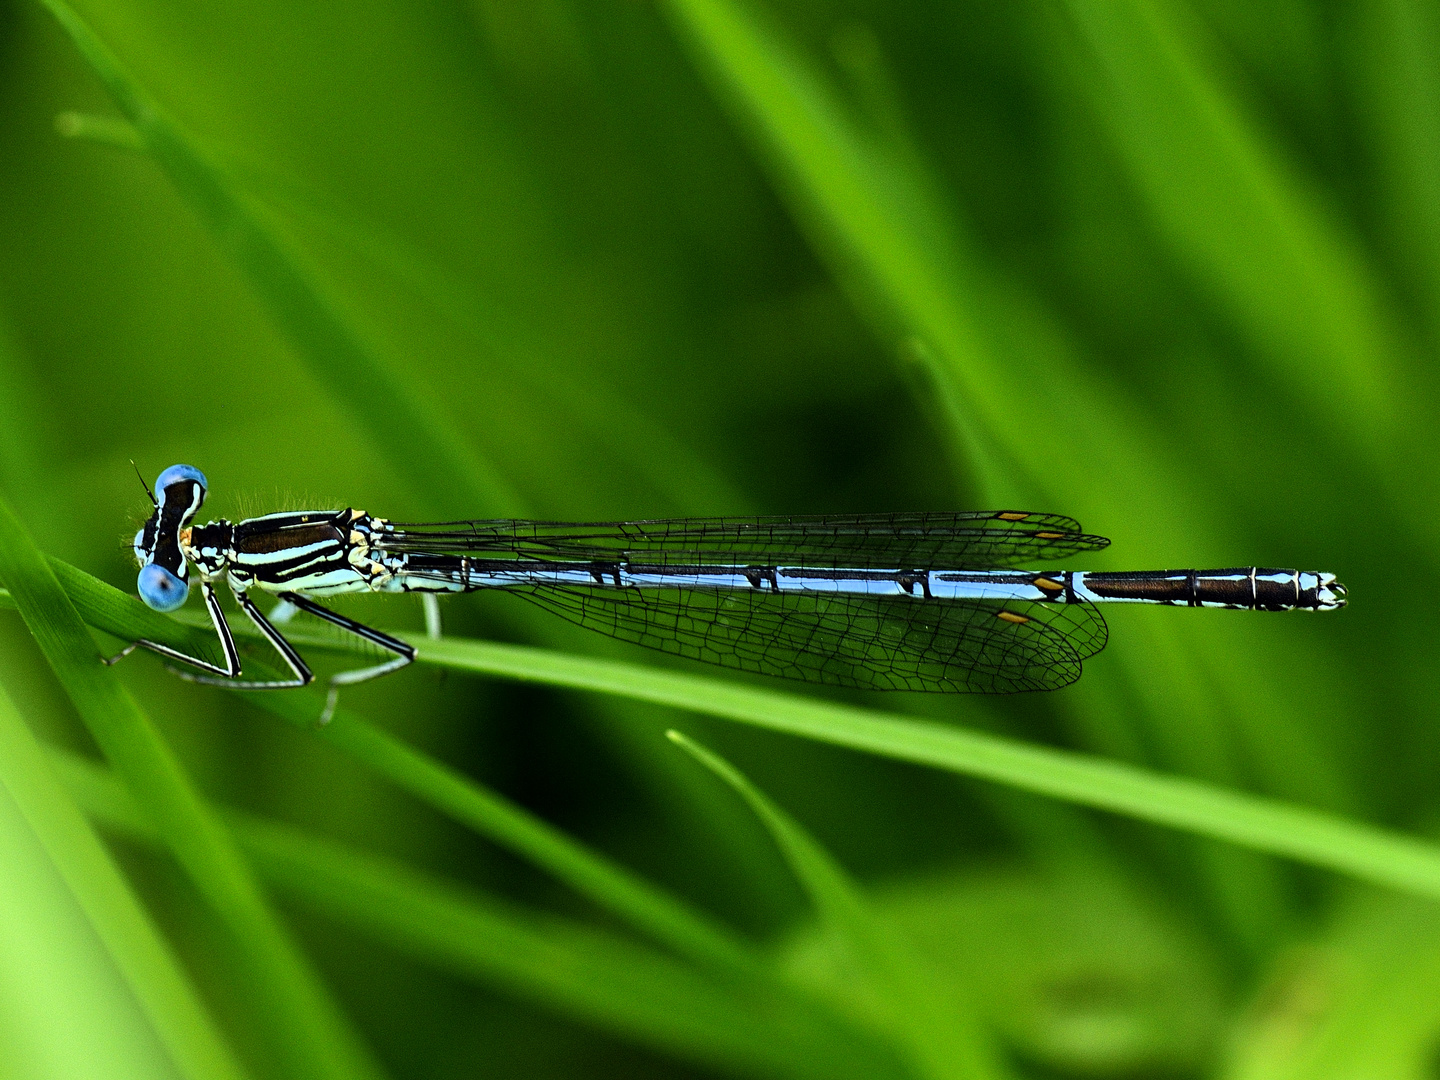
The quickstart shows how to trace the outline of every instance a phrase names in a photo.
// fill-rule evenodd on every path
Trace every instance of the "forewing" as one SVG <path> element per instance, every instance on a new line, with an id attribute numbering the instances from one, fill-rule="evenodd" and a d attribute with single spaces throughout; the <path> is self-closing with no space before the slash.
<path id="1" fill-rule="evenodd" d="M 601 589 L 531 587 L 512 591 L 563 618 L 613 637 L 661 651 L 743 671 L 861 689 L 993 693 L 1055 689 L 1078 679 L 1082 660 L 1104 648 L 1107 632 L 1102 615 L 1089 603 L 1058 605 L 1016 601 L 954 601 L 902 597 L 822 596 L 761 591 Z"/>
<path id="2" fill-rule="evenodd" d="M 1084 533 L 1074 518 L 1026 512 L 969 512 L 807 517 L 667 519 L 635 522 L 575 523 L 487 521 L 395 526 L 397 533 L 384 539 L 381 545 L 398 551 L 485 552 L 498 557 L 642 562 L 665 567 L 715 562 L 738 565 L 801 565 L 819 567 L 962 569 L 998 568 L 1097 550 L 1109 544 L 1105 538 Z"/>

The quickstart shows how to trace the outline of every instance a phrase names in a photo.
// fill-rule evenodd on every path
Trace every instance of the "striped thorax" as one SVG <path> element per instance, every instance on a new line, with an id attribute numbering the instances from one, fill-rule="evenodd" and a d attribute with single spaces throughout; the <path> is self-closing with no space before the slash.
<path id="1" fill-rule="evenodd" d="M 370 541 L 377 531 L 383 531 L 384 523 L 356 508 L 338 511 L 282 512 L 233 523 L 222 519 L 180 531 L 180 551 L 206 582 L 223 580 L 237 593 L 256 588 L 272 593 L 299 592 L 319 596 L 368 591 L 390 591 L 397 571 L 403 569 L 403 557 L 375 550 Z"/>

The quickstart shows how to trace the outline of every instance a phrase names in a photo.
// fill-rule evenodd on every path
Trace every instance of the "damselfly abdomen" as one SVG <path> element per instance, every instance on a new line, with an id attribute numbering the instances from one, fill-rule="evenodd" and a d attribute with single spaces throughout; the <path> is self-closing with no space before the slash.
<path id="1" fill-rule="evenodd" d="M 325 716 L 332 712 L 338 687 L 393 671 L 415 659 L 415 647 L 327 609 L 312 598 L 356 592 L 454 593 L 503 588 L 581 626 L 654 649 L 749 672 L 866 689 L 996 693 L 1054 689 L 1078 679 L 1083 661 L 1103 649 L 1108 631 L 1096 603 L 1123 602 L 1262 610 L 1329 610 L 1345 605 L 1346 592 L 1331 574 L 1266 568 L 1108 572 L 1023 570 L 1016 565 L 1099 550 L 1109 543 L 1061 515 L 1011 511 L 776 518 L 683 519 L 581 524 L 499 520 L 402 525 L 353 509 L 279 513 L 242 521 L 191 525 L 206 496 L 206 478 L 195 468 L 176 464 L 160 475 L 153 492 L 154 512 L 134 539 L 140 597 L 151 607 L 166 612 L 184 604 L 192 565 L 224 655 L 219 665 L 148 640 L 135 643 L 200 671 L 189 679 L 253 689 L 296 687 L 312 682 L 311 669 L 251 598 L 257 588 L 386 649 L 391 660 L 334 676 Z M 284 659 L 294 677 L 276 681 L 242 681 L 240 657 L 212 586 L 224 580 L 241 608 Z"/>

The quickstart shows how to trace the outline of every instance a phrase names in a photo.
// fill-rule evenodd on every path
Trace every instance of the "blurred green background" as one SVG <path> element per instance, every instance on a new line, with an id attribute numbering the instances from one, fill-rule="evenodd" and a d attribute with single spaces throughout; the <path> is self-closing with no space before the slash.
<path id="1" fill-rule="evenodd" d="M 138 135 L 51 11 L 27 0 L 0 0 L 0 472 L 4 495 L 43 550 L 133 593 L 128 537 L 149 509 L 133 478 L 184 461 L 207 473 L 214 517 L 347 504 L 400 520 L 514 516 L 579 519 L 1012 507 L 1071 513 L 1114 545 L 1082 570 L 1264 564 L 1337 572 L 1352 604 L 1333 617 L 1123 609 L 1110 615 L 1111 645 L 1068 690 L 1006 699 L 887 696 L 844 700 L 1098 755 L 1420 834 L 1440 815 L 1434 574 L 1440 536 L 1436 358 L 1440 332 L 1440 6 L 1426 1 L 1045 0 L 1012 4 L 791 0 L 461 0 L 453 4 L 85 3 L 77 10 L 164 119 Z M 678 726 L 731 760 L 845 866 L 930 965 L 960 1051 L 908 1074 L 1011 1077 L 1433 1077 L 1440 1027 L 1440 907 L 1248 851 L 922 768 L 650 706 L 419 668 L 346 692 L 345 705 L 758 942 L 787 980 L 865 1031 L 883 1011 L 848 976 L 771 837 L 745 805 L 660 735 Z M 807 1067 L 629 1020 L 624 992 L 578 1009 L 517 971 L 463 969 L 278 889 L 273 900 L 376 1064 L 393 1078 L 795 1076 Z M 563 923 L 633 940 L 609 914 L 315 738 L 224 692 L 179 682 L 143 655 L 115 669 L 207 797 L 459 884 L 545 934 Z M 9 802 L 0 803 L 0 1077 L 180 1076 Z M 266 1032 L 229 940 L 186 875 L 154 848 L 121 838 L 111 848 L 250 1076 L 298 1075 Z M 44 742 L 86 756 L 96 750 L 18 615 L 0 614 L 0 682 Z M 468 597 L 445 604 L 446 633 L 678 666 L 529 616 L 514 599 Z M 403 597 L 337 603 L 378 626 L 419 629 L 420 609 Z M 754 1024 L 719 1001 L 708 1016 L 716 1031 Z"/>

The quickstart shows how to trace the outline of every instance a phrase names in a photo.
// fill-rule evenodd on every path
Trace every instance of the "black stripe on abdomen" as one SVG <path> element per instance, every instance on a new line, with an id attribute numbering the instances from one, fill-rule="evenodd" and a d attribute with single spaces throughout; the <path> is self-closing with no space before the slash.
<path id="1" fill-rule="evenodd" d="M 1261 610 L 1287 610 L 1302 606 L 1314 606 L 1314 598 L 1299 587 L 1296 571 L 1272 568 L 1243 567 L 1206 570 L 1185 570 L 1110 572 L 1091 572 L 1084 576 L 1084 587 L 1098 598 L 1186 606 L 1224 607 Z"/>

